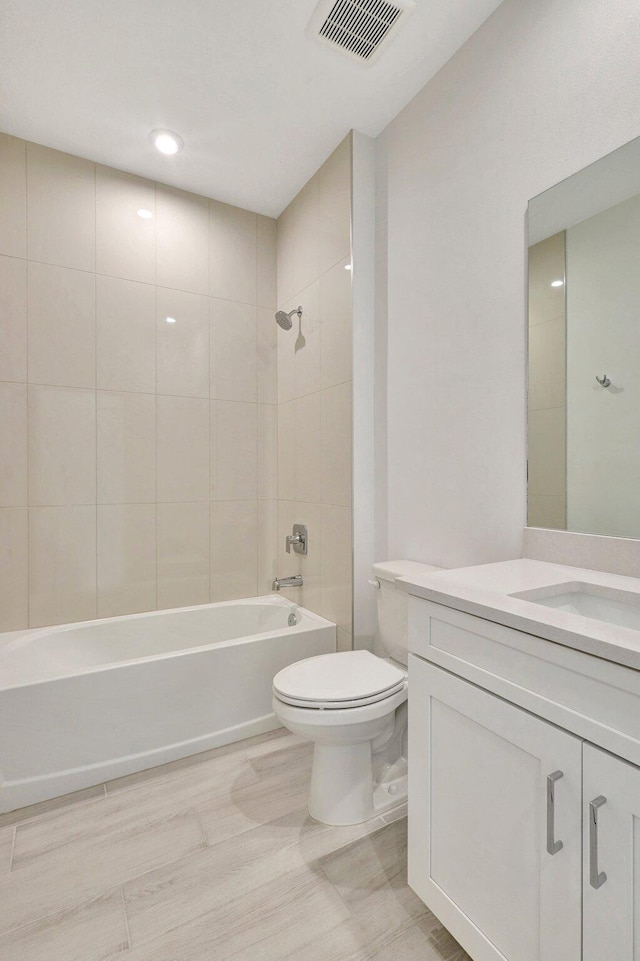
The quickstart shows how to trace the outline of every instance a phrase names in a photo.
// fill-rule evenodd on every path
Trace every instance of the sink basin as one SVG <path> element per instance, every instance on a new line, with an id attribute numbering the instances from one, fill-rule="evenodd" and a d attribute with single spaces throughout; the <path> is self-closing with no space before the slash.
<path id="1" fill-rule="evenodd" d="M 550 608 L 561 610 L 615 625 L 640 631 L 640 594 L 583 582 L 568 582 L 512 594 L 508 596 L 525 600 Z"/>

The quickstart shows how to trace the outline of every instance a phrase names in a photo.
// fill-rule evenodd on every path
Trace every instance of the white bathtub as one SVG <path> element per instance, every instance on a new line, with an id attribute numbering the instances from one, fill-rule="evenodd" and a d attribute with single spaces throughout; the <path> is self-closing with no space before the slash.
<path id="1" fill-rule="evenodd" d="M 0 635 L 0 813 L 76 790 L 279 727 L 271 708 L 271 687 L 274 674 L 296 660 L 335 650 L 335 625 L 281 597 L 270 596 L 9 633 Z M 292 613 L 296 624 L 287 624 Z"/>

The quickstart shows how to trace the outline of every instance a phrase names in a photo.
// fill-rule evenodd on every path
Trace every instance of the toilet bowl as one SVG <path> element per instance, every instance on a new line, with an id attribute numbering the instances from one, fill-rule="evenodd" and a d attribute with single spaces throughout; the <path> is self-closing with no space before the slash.
<path id="1" fill-rule="evenodd" d="M 402 802 L 407 795 L 407 667 L 408 644 L 407 621 L 407 594 L 396 586 L 397 579 L 408 574 L 428 574 L 442 569 L 409 561 L 397 561 L 373 565 L 374 584 L 378 589 L 378 646 L 383 657 L 364 650 L 322 655 L 296 662 L 278 673 L 273 680 L 273 710 L 283 725 L 292 732 L 313 742 L 314 750 L 309 799 L 309 812 L 314 819 L 332 825 L 345 825 L 363 822 Z"/>

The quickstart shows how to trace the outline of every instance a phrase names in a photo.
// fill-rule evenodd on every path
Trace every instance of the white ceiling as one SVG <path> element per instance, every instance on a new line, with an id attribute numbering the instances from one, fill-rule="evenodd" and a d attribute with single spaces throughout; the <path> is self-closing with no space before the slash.
<path id="1" fill-rule="evenodd" d="M 273 216 L 277 216 L 352 127 L 375 137 L 499 5 L 500 0 L 417 0 L 417 9 L 373 66 L 362 65 L 306 36 L 305 27 L 316 5 L 315 0 L 0 0 L 0 128 L 11 134 Z M 172 159 L 158 155 L 147 138 L 153 128 L 168 128 L 182 135 L 185 149 Z"/>

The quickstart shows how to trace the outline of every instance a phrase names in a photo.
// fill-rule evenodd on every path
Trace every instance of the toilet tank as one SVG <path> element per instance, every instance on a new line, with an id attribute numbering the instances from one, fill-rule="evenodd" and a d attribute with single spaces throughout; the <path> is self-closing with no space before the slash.
<path id="1" fill-rule="evenodd" d="M 398 578 L 415 575 L 421 576 L 443 570 L 439 567 L 408 560 L 379 562 L 372 566 L 373 580 L 379 588 L 377 598 L 378 642 L 385 654 L 404 665 L 408 663 L 408 593 L 395 585 Z"/>

